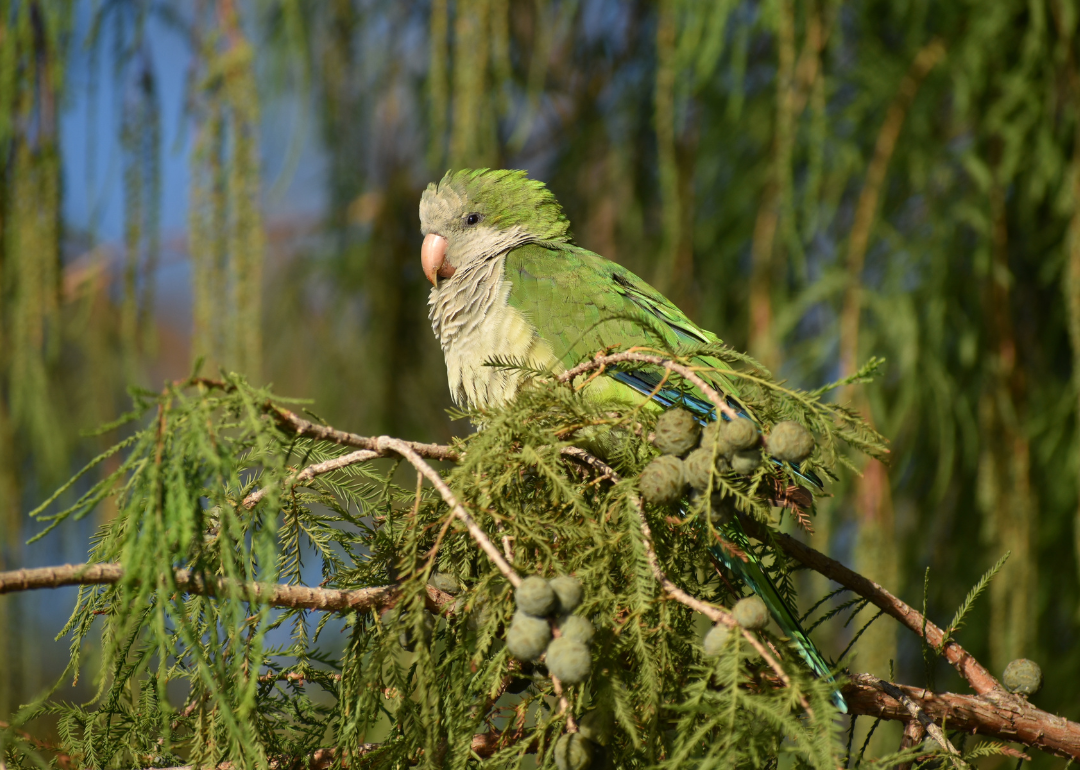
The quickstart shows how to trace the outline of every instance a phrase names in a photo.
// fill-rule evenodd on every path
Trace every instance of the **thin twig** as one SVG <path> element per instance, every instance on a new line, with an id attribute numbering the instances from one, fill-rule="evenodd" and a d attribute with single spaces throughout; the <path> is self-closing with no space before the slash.
<path id="1" fill-rule="evenodd" d="M 380 457 L 391 454 L 385 449 L 381 449 L 379 442 L 383 437 L 367 437 L 338 430 L 328 426 L 318 425 L 300 417 L 291 411 L 269 402 L 262 406 L 280 425 L 301 436 L 308 436 L 345 446 L 349 446 L 376 451 Z M 460 453 L 450 446 L 418 442 L 412 442 L 394 439 L 400 443 L 408 446 L 415 455 L 430 459 L 456 461 L 460 460 Z"/>
<path id="2" fill-rule="evenodd" d="M 566 732 L 573 733 L 578 731 L 578 725 L 576 721 L 568 699 L 563 690 L 561 680 L 552 673 L 550 676 L 554 693 L 558 699 L 558 708 L 557 715 L 566 714 Z M 561 636 L 561 632 L 557 624 L 552 623 L 552 638 L 556 639 Z"/>
<path id="3" fill-rule="evenodd" d="M 468 513 L 442 478 L 415 450 L 409 442 L 386 436 L 379 436 L 375 447 L 381 452 L 393 451 L 399 454 L 407 460 L 430 481 L 459 520 L 463 522 L 474 540 L 487 555 L 507 580 L 516 588 L 521 584 L 522 580 L 475 521 Z"/>
<path id="4" fill-rule="evenodd" d="M 552 673 L 551 678 L 554 693 L 558 699 L 558 708 L 557 715 L 566 714 L 567 718 L 566 725 L 566 732 L 570 733 L 577 732 L 578 728 L 577 724 L 567 698 L 562 688 L 561 681 Z"/>
<path id="5" fill-rule="evenodd" d="M 304 484 L 318 476 L 356 464 L 364 462 L 381 456 L 378 451 L 366 449 L 361 449 L 339 457 L 310 465 L 287 479 L 284 485 L 287 490 L 296 486 Z M 268 492 L 269 487 L 263 487 L 245 497 L 242 504 L 247 509 L 253 508 Z"/>
<path id="6" fill-rule="evenodd" d="M 612 354 L 598 353 L 595 357 L 559 374 L 556 379 L 560 382 L 568 383 L 582 373 L 612 364 L 631 361 L 654 364 L 679 374 L 696 387 L 710 400 L 718 411 L 731 419 L 735 419 L 739 416 L 730 405 L 691 368 L 659 355 L 640 353 L 633 350 Z"/>
<path id="7" fill-rule="evenodd" d="M 955 767 L 966 766 L 966 763 L 959 759 L 960 753 L 951 743 L 944 734 L 941 728 L 905 693 L 897 686 L 887 681 L 864 674 L 863 679 L 901 703 L 911 716 L 913 721 L 917 721 L 950 757 Z"/>
<path id="8" fill-rule="evenodd" d="M 610 479 L 614 482 L 618 480 L 618 475 L 608 465 L 585 450 L 575 446 L 569 446 L 561 448 L 561 454 L 571 457 L 587 465 L 600 472 L 600 476 L 595 481 L 601 481 L 606 479 Z"/>
<path id="9" fill-rule="evenodd" d="M 340 445 L 375 451 L 382 458 L 390 454 L 378 448 L 378 437 L 368 437 L 339 430 L 332 427 L 316 424 L 302 418 L 293 412 L 267 399 L 259 407 L 261 411 L 274 419 L 279 426 L 299 436 L 309 436 Z M 420 457 L 456 462 L 460 459 L 460 452 L 451 446 L 419 442 L 402 442 L 409 445 Z M 236 386 L 222 380 L 203 377 L 194 377 L 184 380 L 173 381 L 173 385 L 178 388 L 198 386 L 220 390 L 229 393 L 236 391 Z"/>

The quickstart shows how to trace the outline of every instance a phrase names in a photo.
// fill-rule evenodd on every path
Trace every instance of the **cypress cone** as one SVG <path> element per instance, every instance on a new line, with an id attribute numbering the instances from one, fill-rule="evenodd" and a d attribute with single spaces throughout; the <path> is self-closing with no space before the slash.
<path id="1" fill-rule="evenodd" d="M 530 576 L 524 580 L 514 593 L 517 606 L 520 611 L 538 618 L 551 614 L 556 607 L 556 595 L 547 581 L 539 576 Z"/>
<path id="2" fill-rule="evenodd" d="M 793 421 L 783 421 L 774 426 L 768 437 L 767 444 L 769 453 L 774 457 L 782 461 L 798 464 L 807 459 L 813 451 L 814 445 L 814 439 L 810 432 L 802 425 Z"/>
<path id="3" fill-rule="evenodd" d="M 582 597 L 582 587 L 580 581 L 570 576 L 559 576 L 547 581 L 557 598 L 557 611 L 561 614 L 567 614 L 573 611 L 580 604 Z"/>
<path id="4" fill-rule="evenodd" d="M 759 442 L 759 436 L 757 426 L 747 418 L 740 417 L 724 423 L 721 430 L 725 440 L 734 453 L 753 447 Z"/>
<path id="5" fill-rule="evenodd" d="M 730 455 L 732 448 L 728 442 L 723 430 L 724 420 L 718 420 L 708 424 L 704 429 L 701 442 L 701 446 L 705 448 L 715 448 L 717 456 L 726 456 Z"/>
<path id="6" fill-rule="evenodd" d="M 545 660 L 550 673 L 567 684 L 575 684 L 584 680 L 588 675 L 591 664 L 591 657 L 588 647 L 581 641 L 562 636 L 548 644 Z"/>
<path id="7" fill-rule="evenodd" d="M 681 409 L 672 409 L 665 412 L 659 417 L 657 422 L 654 443 L 663 454 L 680 456 L 691 450 L 697 444 L 700 433 L 700 427 L 696 419 L 688 411 Z"/>
<path id="8" fill-rule="evenodd" d="M 769 613 L 764 601 L 757 595 L 739 600 L 732 609 L 732 614 L 739 625 L 750 630 L 762 630 L 767 626 L 769 619 Z"/>
<path id="9" fill-rule="evenodd" d="M 506 637 L 506 645 L 512 655 L 522 661 L 530 661 L 539 658 L 544 652 L 551 638 L 551 630 L 547 621 L 523 612 L 519 610 L 514 616 Z"/>
<path id="10" fill-rule="evenodd" d="M 703 645 L 705 655 L 712 657 L 719 655 L 727 640 L 730 634 L 730 629 L 722 623 L 716 623 L 709 631 L 704 638 Z"/>
<path id="11" fill-rule="evenodd" d="M 556 767 L 560 770 L 585 770 L 591 766 L 592 762 L 593 747 L 590 740 L 579 733 L 568 733 L 561 736 L 556 743 L 554 749 L 554 756 Z"/>
<path id="12" fill-rule="evenodd" d="M 594 635 L 595 630 L 591 622 L 585 617 L 578 615 L 569 615 L 560 621 L 559 626 L 561 637 L 572 639 L 579 641 L 585 644 L 589 644 Z"/>
<path id="13" fill-rule="evenodd" d="M 721 471 L 720 464 L 727 465 L 726 460 L 722 457 L 717 458 L 718 462 L 714 464 L 713 448 L 702 446 L 691 452 L 683 462 L 683 467 L 685 479 L 692 488 L 700 492 L 706 491 L 709 486 L 711 476 Z"/>
<path id="14" fill-rule="evenodd" d="M 685 485 L 682 461 L 676 457 L 665 455 L 652 460 L 643 470 L 639 479 L 639 489 L 646 500 L 651 503 L 658 504 L 668 504 L 676 502 L 682 495 Z"/>
<path id="15" fill-rule="evenodd" d="M 756 446 L 749 449 L 736 451 L 732 456 L 731 463 L 732 470 L 736 473 L 743 475 L 749 475 L 755 471 L 760 467 L 762 458 L 760 449 Z"/>
<path id="16" fill-rule="evenodd" d="M 1005 668 L 1002 678 L 1003 685 L 1011 692 L 1026 696 L 1034 694 L 1041 689 L 1043 680 L 1041 669 L 1036 662 L 1026 659 L 1018 659 L 1010 662 Z"/>

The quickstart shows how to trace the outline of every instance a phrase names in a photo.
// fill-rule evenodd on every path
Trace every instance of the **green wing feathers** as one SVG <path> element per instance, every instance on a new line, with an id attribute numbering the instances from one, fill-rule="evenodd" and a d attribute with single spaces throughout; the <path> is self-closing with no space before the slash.
<path id="1" fill-rule="evenodd" d="M 721 342 L 717 336 L 700 328 L 659 292 L 626 268 L 580 247 L 558 244 L 551 247 L 528 244 L 508 252 L 505 265 L 505 277 L 511 284 L 509 299 L 511 305 L 525 315 L 551 347 L 560 363 L 567 369 L 606 347 L 640 345 L 676 349 L 683 345 Z M 708 377 L 727 394 L 737 396 L 734 385 L 723 377 Z M 728 367 L 716 358 L 700 357 L 699 364 L 723 369 Z"/>

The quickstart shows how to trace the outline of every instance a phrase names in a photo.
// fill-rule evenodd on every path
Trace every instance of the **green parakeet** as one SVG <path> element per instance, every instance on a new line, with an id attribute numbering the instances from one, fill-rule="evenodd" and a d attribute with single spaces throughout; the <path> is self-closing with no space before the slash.
<path id="1" fill-rule="evenodd" d="M 670 346 L 719 342 L 719 337 L 695 325 L 669 300 L 626 268 L 571 243 L 568 221 L 555 197 L 542 182 L 530 179 L 524 171 L 479 169 L 450 172 L 424 191 L 419 209 L 423 242 L 421 253 L 423 271 L 433 285 L 429 298 L 429 318 L 444 355 L 452 398 L 458 405 L 480 408 L 498 405 L 513 398 L 525 381 L 524 373 L 485 365 L 491 359 L 516 360 L 556 371 L 569 368 L 608 346 L 657 345 L 656 334 Z M 712 406 L 703 399 L 660 388 L 660 372 L 610 372 L 591 381 L 583 396 L 614 411 L 638 405 L 643 394 L 666 406 L 676 403 L 696 413 L 702 421 L 717 419 Z M 765 601 L 777 622 L 815 674 L 832 680 L 829 668 L 755 558 L 745 562 L 716 547 L 713 553 Z M 735 386 L 720 374 L 712 374 L 711 381 L 739 409 Z M 747 538 L 736 518 L 724 532 L 743 547 Z M 726 368 L 718 359 L 702 358 L 702 365 Z M 833 700 L 846 712 L 845 702 L 837 691 Z"/>

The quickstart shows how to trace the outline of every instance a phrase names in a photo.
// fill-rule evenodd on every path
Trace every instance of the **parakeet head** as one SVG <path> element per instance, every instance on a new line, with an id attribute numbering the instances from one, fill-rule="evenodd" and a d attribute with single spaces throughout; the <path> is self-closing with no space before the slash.
<path id="1" fill-rule="evenodd" d="M 466 170 L 448 171 L 438 184 L 431 183 L 423 194 L 419 209 L 422 233 L 425 237 L 421 254 L 425 274 L 434 286 L 461 271 L 466 271 L 518 245 L 529 242 L 569 242 L 569 224 L 554 196 L 542 182 L 529 179 L 524 170 Z"/>

